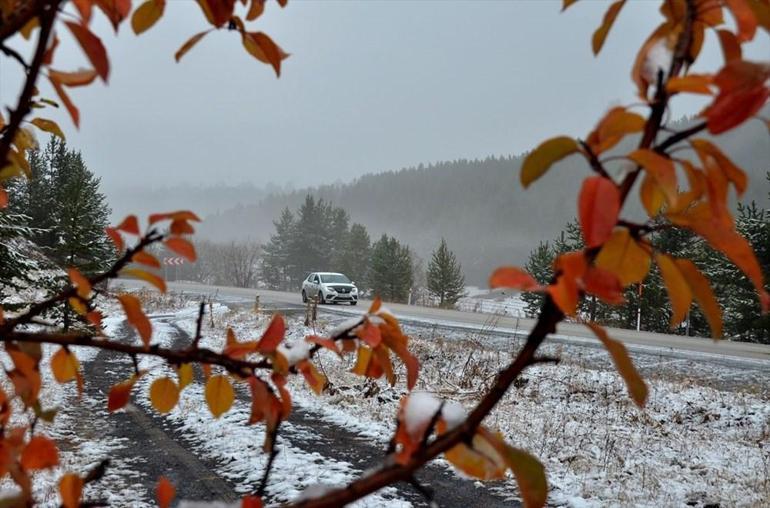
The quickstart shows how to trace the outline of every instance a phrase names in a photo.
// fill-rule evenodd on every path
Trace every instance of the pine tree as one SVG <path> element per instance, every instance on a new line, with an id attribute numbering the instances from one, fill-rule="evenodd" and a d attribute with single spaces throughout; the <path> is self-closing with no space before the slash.
<path id="1" fill-rule="evenodd" d="M 291 264 L 290 251 L 294 237 L 295 221 L 294 216 L 287 206 L 283 210 L 279 219 L 273 222 L 276 231 L 271 237 L 269 242 L 264 247 L 262 267 L 262 276 L 265 283 L 271 288 L 285 290 L 291 288 L 290 277 L 293 272 Z"/>
<path id="2" fill-rule="evenodd" d="M 547 284 L 553 276 L 553 262 L 555 258 L 555 252 L 550 243 L 546 241 L 539 244 L 530 254 L 525 265 L 525 270 L 529 273 L 541 284 Z M 526 303 L 525 312 L 527 316 L 533 317 L 538 314 L 543 304 L 544 297 L 542 293 L 536 292 L 523 292 L 521 295 L 522 300 Z"/>
<path id="3" fill-rule="evenodd" d="M 355 281 L 360 290 L 366 290 L 371 252 L 371 243 L 369 235 L 365 227 L 360 224 L 353 224 L 346 236 L 344 247 L 339 254 L 339 259 L 336 265 L 341 272 L 345 274 L 353 281 Z"/>
<path id="4" fill-rule="evenodd" d="M 369 285 L 375 294 L 387 301 L 398 302 L 406 302 L 413 282 L 411 253 L 408 247 L 400 244 L 397 240 L 384 234 L 372 247 L 371 264 L 369 276 Z"/>
<path id="5" fill-rule="evenodd" d="M 444 238 L 442 238 L 438 248 L 433 252 L 432 257 L 429 263 L 427 273 L 427 287 L 431 294 L 438 298 L 440 307 L 452 307 L 464 294 L 465 281 L 460 265 L 457 261 L 454 253 L 450 251 Z"/>

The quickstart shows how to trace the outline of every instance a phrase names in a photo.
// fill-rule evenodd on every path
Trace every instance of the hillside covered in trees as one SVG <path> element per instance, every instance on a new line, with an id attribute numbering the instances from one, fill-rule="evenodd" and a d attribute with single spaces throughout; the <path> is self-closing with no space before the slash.
<path id="1" fill-rule="evenodd" d="M 374 239 L 385 233 L 408 245 L 421 257 L 428 258 L 442 237 L 451 245 L 462 265 L 468 283 L 483 285 L 494 267 L 504 264 L 524 264 L 530 251 L 540 242 L 553 238 L 575 215 L 574 192 L 559 175 L 570 173 L 576 182 L 588 173 L 584 161 L 575 157 L 566 159 L 528 191 L 523 190 L 517 181 L 523 155 L 445 162 L 364 176 L 346 184 L 328 185 L 285 193 L 274 193 L 251 205 L 240 205 L 221 213 L 208 216 L 201 227 L 201 236 L 216 241 L 227 241 L 243 235 L 262 243 L 267 242 L 273 231 L 273 222 L 285 207 L 298 208 L 309 193 L 343 208 L 349 212 L 352 221 L 363 224 Z M 770 167 L 770 146 L 767 142 L 767 128 L 758 122 L 752 122 L 719 138 L 719 144 L 734 161 L 748 172 L 751 184 L 743 202 L 764 201 L 769 187 L 763 175 Z M 625 150 L 633 141 L 630 136 L 617 150 Z M 679 130 L 687 125 L 679 124 L 670 127 Z M 616 169 L 623 172 L 622 162 Z"/>

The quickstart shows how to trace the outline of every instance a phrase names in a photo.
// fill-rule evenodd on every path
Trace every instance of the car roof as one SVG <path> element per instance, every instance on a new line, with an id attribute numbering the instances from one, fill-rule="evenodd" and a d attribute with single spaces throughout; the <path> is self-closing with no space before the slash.
<path id="1" fill-rule="evenodd" d="M 344 274 L 337 272 L 315 272 L 315 274 L 320 275 L 344 275 Z"/>

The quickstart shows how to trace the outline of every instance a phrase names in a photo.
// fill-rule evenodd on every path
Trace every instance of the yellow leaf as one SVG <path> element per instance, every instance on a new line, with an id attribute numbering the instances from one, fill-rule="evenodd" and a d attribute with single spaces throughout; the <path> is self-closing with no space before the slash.
<path id="1" fill-rule="evenodd" d="M 632 362 L 624 345 L 620 342 L 609 337 L 604 329 L 600 326 L 594 323 L 585 323 L 603 344 L 610 354 L 617 370 L 626 383 L 630 396 L 639 407 L 643 407 L 646 401 L 648 394 L 648 389 L 646 384 L 639 374 Z"/>
<path id="2" fill-rule="evenodd" d="M 178 376 L 179 380 L 179 384 L 180 390 L 184 388 L 192 382 L 194 375 L 192 365 L 188 363 L 183 363 L 185 364 L 180 365 L 177 371 Z"/>
<path id="3" fill-rule="evenodd" d="M 60 128 L 57 123 L 51 120 L 40 118 L 35 118 L 31 120 L 31 123 L 37 127 L 42 130 L 53 134 L 64 140 L 65 136 Z"/>
<path id="4" fill-rule="evenodd" d="M 594 33 L 592 39 L 592 47 L 594 55 L 597 55 L 600 51 L 611 28 L 626 0 L 618 0 L 611 5 L 607 10 L 604 16 L 603 21 L 599 28 Z"/>
<path id="5" fill-rule="evenodd" d="M 223 414 L 229 410 L 233 403 L 234 399 L 234 391 L 228 377 L 221 375 L 217 375 L 209 378 L 206 385 L 205 392 L 205 397 L 209 408 L 215 418 L 219 418 Z"/>
<path id="6" fill-rule="evenodd" d="M 75 355 L 63 348 L 61 348 L 51 357 L 51 367 L 55 380 L 60 383 L 64 383 L 78 379 L 79 363 Z"/>
<path id="7" fill-rule="evenodd" d="M 164 279 L 157 275 L 143 270 L 131 268 L 126 268 L 121 271 L 121 275 L 127 275 L 135 277 L 146 281 L 154 286 L 158 289 L 163 293 L 165 293 L 167 289 Z"/>
<path id="8" fill-rule="evenodd" d="M 547 499 L 548 487 L 544 466 L 529 452 L 509 446 L 501 437 L 497 439 L 488 439 L 492 445 L 502 457 L 515 476 L 525 507 L 544 507 Z M 490 433 L 485 429 L 480 429 L 481 432 Z"/>
<path id="9" fill-rule="evenodd" d="M 695 299 L 706 317 L 712 332 L 712 338 L 717 339 L 722 338 L 722 316 L 721 309 L 718 303 L 708 280 L 689 259 L 677 259 L 675 262 L 677 267 L 690 288 Z"/>
<path id="10" fill-rule="evenodd" d="M 72 309 L 79 315 L 84 316 L 88 314 L 88 309 L 84 302 L 78 297 L 69 297 L 68 301 Z"/>
<path id="11" fill-rule="evenodd" d="M 709 159 L 713 159 L 724 175 L 728 180 L 734 184 L 739 196 L 743 194 L 747 187 L 747 177 L 744 171 L 733 163 L 716 145 L 704 139 L 694 139 L 689 142 L 695 149 L 704 166 L 708 165 Z"/>
<path id="12" fill-rule="evenodd" d="M 683 321 L 692 303 L 692 293 L 687 282 L 672 258 L 664 254 L 659 253 L 655 255 L 656 262 L 661 272 L 662 277 L 666 286 L 667 292 L 672 305 L 671 328 L 675 327 Z"/>
<path id="13" fill-rule="evenodd" d="M 161 413 L 167 413 L 175 407 L 179 399 L 179 389 L 176 383 L 167 377 L 155 379 L 150 388 L 150 399 L 153 407 Z"/>
<path id="14" fill-rule="evenodd" d="M 614 273 L 620 280 L 624 287 L 643 280 L 649 271 L 650 259 L 650 254 L 633 239 L 627 228 L 616 228 L 608 241 L 604 244 L 595 261 L 595 265 Z"/>
<path id="15" fill-rule="evenodd" d="M 651 218 L 656 216 L 659 212 L 664 203 L 665 197 L 657 184 L 651 175 L 645 174 L 640 189 L 640 199 L 646 211 Z"/>
<path id="16" fill-rule="evenodd" d="M 535 181 L 548 171 L 553 164 L 572 154 L 579 152 L 579 147 L 576 141 L 572 138 L 564 136 L 560 136 L 548 140 L 544 142 L 528 154 L 522 166 L 520 178 L 522 184 L 525 188 Z"/>
<path id="17" fill-rule="evenodd" d="M 148 0 L 136 9 L 132 16 L 131 23 L 133 31 L 138 35 L 142 33 L 154 25 L 160 18 L 163 14 L 165 6 L 165 0 Z"/>
<path id="18" fill-rule="evenodd" d="M 678 187 L 675 167 L 673 161 L 649 149 L 640 149 L 628 154 L 628 158 L 644 168 L 646 172 L 654 178 L 657 184 L 665 196 L 669 205 L 674 206 L 676 203 L 678 195 Z"/>

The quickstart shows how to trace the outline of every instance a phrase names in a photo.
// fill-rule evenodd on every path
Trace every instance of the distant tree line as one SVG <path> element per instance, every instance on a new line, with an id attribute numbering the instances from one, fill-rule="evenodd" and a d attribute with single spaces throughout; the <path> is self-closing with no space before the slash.
<path id="1" fill-rule="evenodd" d="M 761 316 L 755 290 L 747 278 L 723 255 L 710 248 L 703 240 L 685 230 L 663 229 L 652 234 L 653 245 L 662 251 L 692 259 L 711 281 L 716 295 L 723 309 L 724 328 L 726 336 L 753 342 L 770 343 L 770 316 Z M 581 312 L 585 317 L 616 327 L 635 329 L 639 322 L 641 330 L 657 332 L 709 336 L 710 332 L 706 318 L 697 307 L 693 306 L 685 322 L 674 330 L 669 329 L 671 310 L 662 277 L 657 266 L 653 266 L 643 285 L 629 287 L 625 294 L 626 304 L 619 306 L 611 306 L 593 298 L 586 298 L 582 304 Z M 761 207 L 754 200 L 748 204 L 737 204 L 736 227 L 751 243 L 767 280 L 770 276 L 770 209 Z M 553 275 L 552 262 L 558 254 L 583 248 L 583 242 L 577 222 L 570 222 L 555 240 L 540 243 L 531 253 L 525 267 L 540 283 L 547 283 Z M 536 293 L 523 293 L 522 298 L 527 303 L 526 312 L 533 317 L 539 311 L 543 297 Z M 770 172 L 766 177 L 770 183 Z"/>

